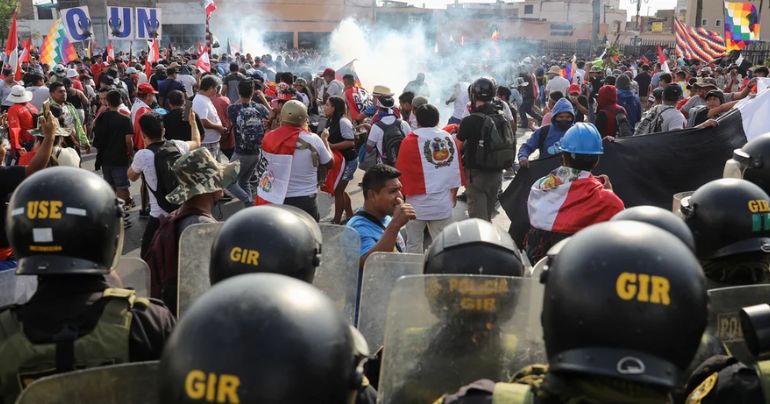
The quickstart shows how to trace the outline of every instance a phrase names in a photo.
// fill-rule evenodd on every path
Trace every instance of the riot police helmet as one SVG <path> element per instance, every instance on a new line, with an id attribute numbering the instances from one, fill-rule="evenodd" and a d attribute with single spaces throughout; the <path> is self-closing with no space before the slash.
<path id="1" fill-rule="evenodd" d="M 724 170 L 724 178 L 740 178 L 751 182 L 762 188 L 765 192 L 770 194 L 770 133 L 766 133 L 753 139 L 744 145 L 742 148 L 734 150 L 732 158 L 726 162 Z"/>
<path id="2" fill-rule="evenodd" d="M 45 169 L 27 178 L 17 187 L 10 200 L 7 211 L 6 230 L 10 244 L 18 260 L 17 275 L 86 275 L 107 274 L 116 264 L 122 249 L 123 233 L 122 209 L 114 191 L 102 178 L 88 171 L 77 168 L 60 166 Z"/>
<path id="3" fill-rule="evenodd" d="M 611 221 L 626 220 L 644 222 L 663 229 L 673 234 L 694 251 L 695 249 L 695 242 L 692 233 L 689 228 L 683 220 L 672 212 L 655 206 L 644 205 L 628 208 L 618 213 L 612 217 Z"/>

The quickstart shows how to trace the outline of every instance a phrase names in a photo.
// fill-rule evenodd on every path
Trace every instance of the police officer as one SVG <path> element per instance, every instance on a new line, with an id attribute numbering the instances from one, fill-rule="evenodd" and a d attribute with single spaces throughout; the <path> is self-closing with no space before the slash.
<path id="1" fill-rule="evenodd" d="M 362 356 L 367 355 L 365 343 L 355 338 L 344 317 L 329 298 L 308 283 L 281 275 L 260 273 L 243 275 L 222 281 L 195 302 L 182 319 L 167 345 L 160 364 L 160 403 L 188 403 L 209 402 L 232 403 L 327 403 L 332 404 L 347 403 L 364 385 Z"/>
<path id="2" fill-rule="evenodd" d="M 256 272 L 281 274 L 312 283 L 316 269 L 320 264 L 322 239 L 319 226 L 309 214 L 295 207 L 275 205 L 262 205 L 241 210 L 226 220 L 213 243 L 209 269 L 210 279 L 212 285 L 225 279 L 237 275 Z"/>
<path id="3" fill-rule="evenodd" d="M 660 228 L 669 232 L 676 236 L 692 250 L 695 251 L 695 242 L 692 233 L 683 220 L 672 212 L 655 206 L 644 205 L 628 208 L 618 213 L 612 217 L 611 221 L 626 220 L 637 221 L 647 223 Z"/>
<path id="4" fill-rule="evenodd" d="M 762 188 L 765 192 L 770 194 L 770 133 L 766 133 L 755 138 L 746 144 L 740 149 L 734 150 L 732 159 L 728 160 L 725 165 L 724 172 L 724 178 L 735 178 L 744 179 L 753 183 Z"/>
<path id="5" fill-rule="evenodd" d="M 708 300 L 703 275 L 697 259 L 688 247 L 672 234 L 646 223 L 630 221 L 611 221 L 589 227 L 573 236 L 556 257 L 551 268 L 544 274 L 545 292 L 542 320 L 548 367 L 530 367 L 513 377 L 513 383 L 495 383 L 489 380 L 481 380 L 439 400 L 444 403 L 565 403 L 668 403 L 668 394 L 682 382 L 683 372 L 693 358 L 706 325 Z"/>
<path id="6" fill-rule="evenodd" d="M 10 200 L 7 233 L 18 260 L 17 275 L 38 276 L 38 289 L 25 305 L 5 307 L 0 313 L 0 401 L 11 403 L 24 387 L 39 377 L 81 368 L 134 361 L 157 360 L 165 341 L 174 326 L 174 318 L 159 300 L 137 298 L 134 291 L 109 288 L 104 277 L 115 265 L 122 249 L 122 211 L 114 192 L 102 178 L 85 170 L 68 167 L 53 167 L 35 174 L 20 184 Z"/>
<path id="7" fill-rule="evenodd" d="M 707 278 L 709 288 L 738 285 L 766 283 L 770 280 L 768 269 L 770 265 L 770 197 L 758 186 L 745 180 L 735 179 L 718 179 L 702 186 L 690 197 L 683 200 L 680 210 L 695 239 L 696 254 L 700 260 Z"/>
<path id="8" fill-rule="evenodd" d="M 470 380 L 485 377 L 497 377 L 502 367 L 502 358 L 523 344 L 514 337 L 508 337 L 501 326 L 511 318 L 516 305 L 512 298 L 517 284 L 513 279 L 497 278 L 441 277 L 428 277 L 426 289 L 430 310 L 440 321 L 431 327 L 420 330 L 410 337 L 428 340 L 428 345 L 415 361 L 414 368 L 407 370 L 402 384 L 389 393 L 388 403 L 409 403 L 428 402 Z M 510 236 L 489 222 L 479 219 L 467 219 L 447 226 L 439 234 L 424 255 L 423 273 L 427 275 L 491 275 L 520 278 L 524 272 L 519 251 Z M 492 307 L 468 307 L 468 300 L 494 302 Z"/>

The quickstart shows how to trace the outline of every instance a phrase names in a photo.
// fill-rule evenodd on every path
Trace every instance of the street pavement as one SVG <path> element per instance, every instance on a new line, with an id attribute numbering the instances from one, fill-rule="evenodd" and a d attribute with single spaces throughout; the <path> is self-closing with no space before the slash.
<path id="1" fill-rule="evenodd" d="M 139 207 L 130 210 L 129 219 L 132 223 L 131 227 L 126 229 L 123 250 L 123 255 L 132 256 L 139 256 L 141 238 L 147 219 L 139 217 Z M 359 185 L 364 174 L 362 170 L 357 170 L 353 181 L 348 184 L 347 190 L 350 196 L 354 211 L 363 205 L 363 194 Z M 236 199 L 225 203 L 219 203 L 213 212 L 216 219 L 224 221 L 244 206 Z M 330 221 L 333 216 L 333 196 L 319 191 L 318 198 L 318 204 L 321 221 Z M 498 207 L 498 211 L 492 222 L 501 229 L 507 232 L 510 225 L 510 221 L 505 212 Z M 455 221 L 463 220 L 468 217 L 465 203 L 459 200 L 452 214 Z M 82 168 L 94 171 L 95 154 L 83 155 Z M 130 190 L 132 196 L 139 206 L 141 181 L 132 183 Z M 533 133 L 529 130 L 519 129 L 517 133 L 517 145 L 524 143 Z M 511 180 L 503 180 L 503 191 L 508 185 Z M 101 175 L 101 171 L 96 173 Z"/>

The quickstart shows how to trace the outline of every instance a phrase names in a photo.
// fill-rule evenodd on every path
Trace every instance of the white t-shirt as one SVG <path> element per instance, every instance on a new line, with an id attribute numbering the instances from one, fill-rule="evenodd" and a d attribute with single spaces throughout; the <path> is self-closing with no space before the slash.
<path id="1" fill-rule="evenodd" d="M 552 79 L 549 79 L 547 83 L 545 88 L 547 93 L 551 93 L 557 91 L 561 92 L 563 95 L 567 96 L 570 83 L 567 79 L 557 76 Z"/>
<path id="2" fill-rule="evenodd" d="M 143 173 L 147 186 L 153 189 L 157 189 L 157 175 L 155 170 L 154 157 L 154 153 L 150 150 L 146 148 L 136 152 L 131 167 L 134 172 Z M 163 215 L 167 215 L 170 213 L 165 211 L 160 207 L 154 194 L 150 190 L 149 194 L 150 212 L 150 216 L 157 218 Z M 171 140 L 183 155 L 190 151 L 189 146 L 186 142 L 177 140 Z"/>
<path id="3" fill-rule="evenodd" d="M 340 129 L 341 135 L 343 139 L 351 140 L 355 140 L 355 134 L 354 129 L 352 123 L 348 118 L 342 117 L 340 120 Z"/>
<path id="4" fill-rule="evenodd" d="M 324 91 L 321 92 L 322 97 L 325 92 L 329 97 L 336 96 L 343 97 L 344 89 L 344 85 L 340 81 L 336 80 L 332 80 L 332 81 L 324 86 Z"/>
<path id="5" fill-rule="evenodd" d="M 194 96 L 193 86 L 197 84 L 196 80 L 193 76 L 184 74 L 177 74 L 177 80 L 182 83 L 185 89 L 186 97 L 190 98 Z"/>
<path id="6" fill-rule="evenodd" d="M 661 131 L 663 132 L 675 130 L 679 130 L 685 128 L 687 122 L 684 116 L 680 111 L 675 108 L 671 108 L 662 112 L 661 117 L 662 115 Z"/>
<path id="7" fill-rule="evenodd" d="M 313 166 L 311 150 L 307 149 L 296 149 L 293 156 L 291 170 L 291 175 L 287 191 L 286 197 L 296 197 L 313 195 L 317 193 L 318 187 L 318 168 Z M 323 141 L 318 135 L 303 131 L 299 136 L 303 140 L 313 146 L 319 154 L 320 165 L 327 164 L 332 158 L 332 154 L 326 147 Z"/>
<path id="8" fill-rule="evenodd" d="M 367 139 L 367 143 L 375 145 L 380 155 L 384 154 L 383 153 L 383 132 L 377 124 L 372 124 L 369 135 Z M 412 131 L 408 123 L 402 120 L 401 122 L 401 126 L 404 136 L 408 135 Z M 386 125 L 389 125 L 394 123 L 397 117 L 390 115 L 381 119 L 381 122 Z"/>
<path id="9" fill-rule="evenodd" d="M 33 105 L 42 113 L 43 109 L 43 105 L 45 101 L 49 99 L 49 91 L 48 87 L 44 86 L 36 87 L 32 86 L 27 88 L 27 90 L 32 92 L 33 96 L 32 100 L 29 102 Z"/>
<path id="10" fill-rule="evenodd" d="M 221 121 L 214 105 L 209 97 L 208 97 L 199 93 L 193 98 L 192 105 L 192 110 L 197 114 L 200 119 L 206 119 L 215 124 L 221 125 Z M 216 143 L 220 141 L 221 133 L 214 129 L 208 129 L 207 127 L 204 131 L 204 136 L 201 143 L 205 144 Z"/>
<path id="11" fill-rule="evenodd" d="M 467 108 L 468 100 L 469 102 L 468 89 L 471 83 L 465 82 L 460 82 L 455 84 L 454 91 L 454 107 L 452 115 L 453 118 L 461 119 L 469 115 L 469 112 Z"/>
<path id="12" fill-rule="evenodd" d="M 136 116 L 140 108 L 149 108 L 149 106 L 140 99 L 138 98 L 137 97 L 132 105 L 130 112 L 130 117 L 132 125 L 136 122 Z"/>
<path id="13" fill-rule="evenodd" d="M 410 196 L 406 197 L 406 202 L 412 205 L 416 212 L 416 220 L 443 220 L 452 216 L 452 203 L 450 190 L 446 190 L 438 193 L 434 193 Z"/>

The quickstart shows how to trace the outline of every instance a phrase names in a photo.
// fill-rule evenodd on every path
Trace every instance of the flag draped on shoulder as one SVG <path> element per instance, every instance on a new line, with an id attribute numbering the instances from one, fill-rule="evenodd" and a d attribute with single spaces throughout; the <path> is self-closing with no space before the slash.
<path id="1" fill-rule="evenodd" d="M 284 125 L 267 133 L 264 138 L 262 146 L 261 160 L 258 167 L 259 180 L 255 201 L 256 205 L 271 204 L 282 204 L 286 197 L 291 176 L 291 170 L 293 158 L 297 145 L 297 141 L 304 128 Z"/>
<path id="2" fill-rule="evenodd" d="M 458 144 L 450 134 L 438 128 L 418 128 L 404 138 L 400 147 L 396 167 L 404 174 L 401 178 L 402 186 L 402 193 L 406 196 L 411 196 L 444 192 L 448 189 L 458 188 L 463 183 L 463 171 Z"/>
<path id="3" fill-rule="evenodd" d="M 603 185 L 590 172 L 561 166 L 546 176 L 541 178 L 532 185 L 527 205 L 530 224 L 537 229 L 554 232 L 572 234 L 592 224 L 609 220 L 615 214 L 623 209 L 623 204 L 615 194 L 605 191 Z"/>
<path id="4" fill-rule="evenodd" d="M 725 41 L 718 33 L 709 31 L 702 28 L 697 28 L 690 27 L 683 23 L 676 17 L 673 25 L 676 36 L 676 47 L 677 55 L 686 59 L 690 60 L 694 59 L 709 63 L 718 58 L 723 56 L 726 52 Z"/>

